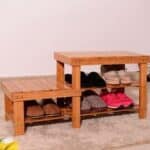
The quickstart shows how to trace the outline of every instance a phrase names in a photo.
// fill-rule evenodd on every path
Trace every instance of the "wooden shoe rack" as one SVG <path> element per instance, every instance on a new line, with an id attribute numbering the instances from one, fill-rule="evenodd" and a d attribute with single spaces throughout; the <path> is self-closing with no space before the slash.
<path id="1" fill-rule="evenodd" d="M 65 120 L 67 113 L 68 118 L 72 120 L 72 126 L 75 128 L 80 128 L 80 123 L 81 117 L 103 115 L 107 115 L 116 113 L 129 112 L 138 112 L 140 118 L 145 118 L 147 110 L 147 90 L 146 81 L 147 69 L 147 65 L 150 61 L 150 56 L 128 52 L 116 52 L 111 52 L 55 52 L 54 55 L 57 65 L 57 69 L 56 76 L 40 77 L 28 78 L 30 77 L 22 78 L 10 79 L 2 81 L 2 88 L 4 92 L 5 98 L 5 119 L 9 121 L 9 119 L 13 121 L 15 135 L 20 135 L 24 134 L 26 124 L 30 124 L 38 122 L 48 121 L 55 120 Z M 80 69 L 82 65 L 98 65 L 100 64 L 139 64 L 139 69 L 140 79 L 138 83 L 134 83 L 127 86 L 132 86 L 139 87 L 139 104 L 131 108 L 119 110 L 112 110 L 108 109 L 104 111 L 98 112 L 93 112 L 81 114 L 80 109 L 80 101 L 81 91 L 86 89 L 81 89 L 80 84 Z M 59 97 L 72 97 L 72 109 L 68 108 L 61 110 L 62 115 L 57 117 L 46 117 L 35 119 L 29 118 L 25 116 L 24 105 L 25 101 L 29 101 L 34 99 L 55 98 Z M 69 64 L 72 68 L 72 85 L 67 85 L 64 80 L 64 70 L 65 64 Z M 123 88 L 128 85 L 110 86 L 110 85 L 106 87 L 113 88 Z"/>

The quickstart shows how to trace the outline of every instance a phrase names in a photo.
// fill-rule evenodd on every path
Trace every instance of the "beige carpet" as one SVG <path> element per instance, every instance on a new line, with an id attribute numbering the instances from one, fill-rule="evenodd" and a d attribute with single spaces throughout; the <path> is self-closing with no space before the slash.
<path id="1" fill-rule="evenodd" d="M 110 149 L 117 150 L 131 150 L 146 149 L 146 147 L 150 150 L 150 114 L 148 111 L 148 115 L 147 119 L 139 120 L 137 114 L 131 114 L 118 116 L 102 117 L 95 119 L 84 120 L 80 129 L 71 129 L 71 122 L 44 125 L 28 127 L 25 135 L 21 136 L 15 137 L 20 144 L 20 149 L 23 150 L 112 150 Z M 3 92 L 0 92 L 0 137 L 12 136 L 13 132 L 12 123 L 10 122 L 6 122 L 4 119 Z M 128 88 L 128 94 L 136 100 L 138 99 L 138 88 Z M 150 84 L 148 89 L 150 89 Z M 150 97 L 150 93 L 149 95 L 148 97 Z M 150 105 L 149 108 L 150 110 Z"/>

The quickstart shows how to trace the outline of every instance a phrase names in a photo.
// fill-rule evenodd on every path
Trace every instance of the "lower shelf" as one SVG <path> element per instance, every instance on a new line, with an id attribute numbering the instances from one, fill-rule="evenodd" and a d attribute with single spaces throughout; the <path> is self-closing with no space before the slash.
<path id="1" fill-rule="evenodd" d="M 87 117 L 91 117 L 89 118 L 94 117 L 103 116 L 116 115 L 128 113 L 133 113 L 138 112 L 139 108 L 138 104 L 137 106 L 136 104 L 135 106 L 131 108 L 115 109 L 109 109 L 109 108 L 105 110 L 101 111 L 93 111 L 86 113 L 81 113 L 81 118 L 83 118 L 83 119 Z M 64 115 L 52 117 L 48 116 L 46 116 L 39 118 L 34 119 L 30 117 L 25 117 L 25 123 L 28 124 L 38 123 L 50 121 L 62 121 L 71 120 L 72 117 L 71 116 L 72 112 L 71 114 L 71 109 L 69 109 L 67 108 L 64 114 Z M 65 109 L 61 110 L 64 112 Z"/>

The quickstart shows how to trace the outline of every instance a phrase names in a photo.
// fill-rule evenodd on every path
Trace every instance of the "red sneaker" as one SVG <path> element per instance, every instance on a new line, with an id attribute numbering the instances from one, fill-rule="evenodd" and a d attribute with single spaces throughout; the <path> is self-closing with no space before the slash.
<path id="1" fill-rule="evenodd" d="M 115 109 L 121 107 L 123 103 L 122 102 L 115 93 L 111 93 L 105 94 L 101 93 L 103 94 L 100 94 L 100 96 L 105 103 L 106 103 L 108 108 L 112 108 Z"/>
<path id="2" fill-rule="evenodd" d="M 126 94 L 119 92 L 120 93 L 116 93 L 116 95 L 118 98 L 119 100 L 120 98 L 120 102 L 121 101 L 123 106 L 126 107 L 128 107 L 134 105 L 133 100 L 126 95 Z"/>

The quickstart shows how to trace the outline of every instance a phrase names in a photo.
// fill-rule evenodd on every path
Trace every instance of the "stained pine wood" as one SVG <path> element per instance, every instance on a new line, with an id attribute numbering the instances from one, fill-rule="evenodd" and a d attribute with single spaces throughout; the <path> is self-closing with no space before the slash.
<path id="1" fill-rule="evenodd" d="M 139 110 L 139 105 L 135 105 L 135 106 L 131 108 L 117 109 L 109 109 L 109 108 L 103 111 L 94 111 L 96 112 L 92 111 L 94 112 L 85 113 L 81 114 L 82 117 L 89 116 L 98 116 L 102 115 L 100 116 L 107 115 L 120 114 L 128 112 L 138 112 Z"/>
<path id="2" fill-rule="evenodd" d="M 53 97 L 63 97 L 75 96 L 80 94 L 80 91 L 76 90 L 72 91 L 72 88 L 68 86 L 65 84 L 60 83 L 58 84 L 55 76 L 48 76 L 50 77 L 45 77 L 27 78 L 29 77 L 18 79 L 13 79 L 2 81 L 2 88 L 6 95 L 11 99 L 13 99 L 13 101 L 24 101 L 32 99 L 48 98 Z"/>
<path id="3" fill-rule="evenodd" d="M 81 94 L 80 90 L 78 89 L 76 89 L 72 90 L 72 87 L 68 87 L 67 85 L 63 84 L 60 81 L 59 84 L 54 76 L 50 76 L 48 77 L 40 77 L 30 78 L 30 77 L 10 79 L 2 81 L 2 88 L 5 94 L 5 118 L 6 120 L 10 119 L 12 120 L 14 125 L 14 129 L 15 135 L 20 135 L 24 134 L 25 130 L 24 108 L 24 101 L 29 101 L 35 99 L 53 98 L 60 97 L 65 97 L 80 96 Z"/>
<path id="4" fill-rule="evenodd" d="M 140 79 L 139 83 L 140 81 L 139 94 L 139 117 L 142 118 L 146 118 L 147 112 L 147 77 L 146 79 L 147 75 L 146 77 L 147 73 L 147 64 L 145 63 L 141 63 L 140 65 L 139 63 L 140 73 Z"/>
<path id="5" fill-rule="evenodd" d="M 5 107 L 5 118 L 6 122 L 8 120 L 13 120 L 12 116 L 13 112 L 13 102 L 5 95 L 4 97 L 5 101 L 4 99 Z"/>
<path id="6" fill-rule="evenodd" d="M 131 108 L 117 109 L 109 109 L 109 108 L 102 111 L 93 111 L 86 113 L 82 113 L 81 112 L 80 117 L 84 117 L 82 118 L 86 117 L 101 116 L 106 115 L 110 116 L 108 115 L 118 114 L 127 113 L 134 112 L 138 112 L 139 110 L 139 105 L 135 105 L 135 106 Z M 47 121 L 54 121 L 58 120 L 59 121 L 63 121 L 67 119 L 66 118 L 63 114 L 60 116 L 52 117 L 48 116 L 44 116 L 40 118 L 34 119 L 30 117 L 26 117 L 25 119 L 25 123 L 28 124 L 38 123 L 41 122 L 41 123 Z M 71 108 L 69 109 L 70 108 L 66 108 L 65 113 L 66 114 L 68 119 L 67 120 L 70 120 L 72 117 L 72 112 Z M 64 107 L 63 109 L 65 109 Z"/>
<path id="7" fill-rule="evenodd" d="M 14 132 L 15 135 L 23 135 L 25 131 L 24 115 L 24 102 L 22 101 L 18 101 L 20 102 L 14 102 L 13 105 L 13 118 Z"/>
<path id="8" fill-rule="evenodd" d="M 150 61 L 150 56 L 141 54 L 123 51 L 102 51 L 91 51 L 81 52 L 78 51 L 74 52 L 55 52 L 54 55 L 55 60 L 63 63 L 71 65 L 73 70 L 74 70 L 73 73 L 74 78 L 72 82 L 76 85 L 78 86 L 80 81 L 81 80 L 78 80 L 79 73 L 79 69 L 75 69 L 75 66 L 90 65 L 97 65 L 101 64 L 105 65 L 114 64 L 139 64 L 140 74 L 140 80 L 139 84 L 132 84 L 130 85 L 135 85 L 140 87 L 139 90 L 139 117 L 141 118 L 145 118 L 146 116 L 147 111 L 146 84 L 146 71 L 147 63 L 149 63 Z M 79 103 L 78 105 L 74 104 L 74 109 L 75 107 L 77 111 L 81 108 L 79 108 Z M 77 119 L 78 118 L 79 118 L 80 113 L 74 113 Z M 108 85 L 107 84 L 107 88 L 109 86 L 112 88 L 114 88 L 112 86 Z M 114 87 L 116 87 L 120 88 L 121 86 L 119 85 L 118 87 L 118 85 Z M 77 89 L 74 85 L 73 88 L 74 90 Z M 80 86 L 80 88 L 78 87 L 78 89 L 82 90 Z M 77 120 L 75 124 L 78 124 Z"/>
<path id="9" fill-rule="evenodd" d="M 145 63 L 150 62 L 150 56 L 145 55 L 131 52 L 123 51 L 87 51 L 81 52 L 77 51 L 75 52 L 55 52 L 54 54 L 54 58 L 58 61 L 68 64 L 75 65 L 88 65 L 105 64 L 116 64 L 139 63 Z"/>
<path id="10" fill-rule="evenodd" d="M 30 118 L 26 118 L 24 114 L 24 101 L 28 101 L 34 99 L 40 99 L 58 97 L 72 97 L 72 113 L 68 112 L 68 116 L 72 119 L 72 125 L 75 129 L 80 127 L 80 120 L 81 116 L 92 115 L 94 116 L 100 114 L 107 114 L 115 112 L 108 110 L 101 112 L 93 112 L 86 114 L 81 114 L 80 109 L 80 98 L 82 90 L 80 86 L 80 69 L 82 65 L 107 64 L 117 64 L 134 63 L 139 64 L 140 72 L 140 79 L 139 84 L 130 84 L 132 85 L 139 86 L 139 108 L 122 110 L 117 110 L 116 112 L 129 111 L 135 110 L 139 112 L 139 118 L 146 118 L 147 108 L 147 100 L 146 81 L 147 63 L 150 62 L 150 56 L 139 54 L 127 52 L 85 52 L 55 52 L 55 58 L 57 62 L 57 69 L 56 78 L 52 76 L 46 77 L 39 77 L 29 78 L 27 77 L 19 79 L 19 78 L 14 79 L 6 80 L 2 82 L 2 88 L 4 92 L 5 96 L 5 109 L 6 113 L 5 118 L 13 120 L 15 135 L 20 135 L 24 134 L 25 130 L 25 124 L 30 123 L 46 121 L 52 120 L 65 119 L 65 116 L 62 114 L 61 116 L 52 118 L 53 117 L 46 117 L 36 120 L 36 121 Z M 66 85 L 64 81 L 64 67 L 66 63 L 72 65 L 72 86 Z M 119 87 L 124 86 L 126 85 L 122 85 L 114 87 Z"/>
<path id="11" fill-rule="evenodd" d="M 74 96 L 72 99 L 72 126 L 75 128 L 80 128 L 80 95 L 78 96 Z M 72 69 L 72 88 L 75 90 L 80 90 L 80 66 L 73 66 Z"/>
<path id="12" fill-rule="evenodd" d="M 57 69 L 56 73 L 57 81 L 58 86 L 60 86 L 60 89 L 61 87 L 64 83 L 64 63 L 62 63 L 58 61 L 57 62 Z M 60 83 L 62 84 L 59 84 Z"/>

